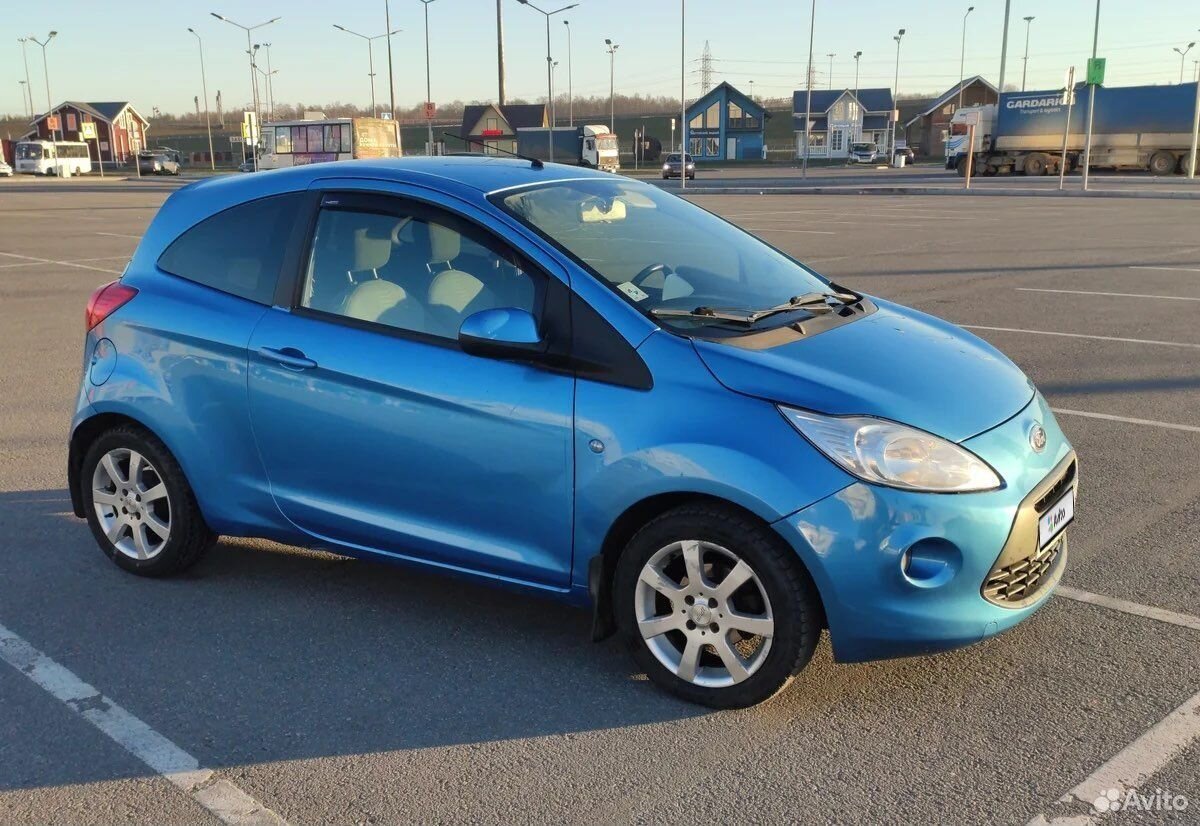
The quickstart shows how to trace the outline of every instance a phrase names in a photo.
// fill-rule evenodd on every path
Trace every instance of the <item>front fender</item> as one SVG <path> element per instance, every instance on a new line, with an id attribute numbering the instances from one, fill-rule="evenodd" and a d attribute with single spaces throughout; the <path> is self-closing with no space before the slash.
<path id="1" fill-rule="evenodd" d="M 772 403 L 730 391 L 713 378 L 686 339 L 656 332 L 638 349 L 654 376 L 653 390 L 645 391 L 579 380 L 576 398 L 576 503 L 574 585 L 587 586 L 587 562 L 601 550 L 609 530 L 622 514 L 647 499 L 668 494 L 691 494 L 720 499 L 736 505 L 772 523 L 851 484 L 853 479 L 822 456 L 787 423 Z"/>

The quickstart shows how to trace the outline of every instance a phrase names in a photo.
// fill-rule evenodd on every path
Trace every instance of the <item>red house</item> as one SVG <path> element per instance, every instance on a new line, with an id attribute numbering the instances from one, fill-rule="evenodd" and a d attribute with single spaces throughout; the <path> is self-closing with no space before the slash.
<path id="1" fill-rule="evenodd" d="M 31 123 L 31 129 L 22 139 L 56 139 L 74 141 L 81 140 L 81 123 L 96 122 L 100 157 L 96 157 L 97 141 L 87 140 L 93 163 L 101 159 L 108 164 L 123 163 L 147 145 L 148 120 L 135 110 L 129 102 L 87 102 L 65 101 L 49 113 L 41 115 Z M 50 115 L 58 116 L 58 129 L 52 131 L 47 123 Z"/>

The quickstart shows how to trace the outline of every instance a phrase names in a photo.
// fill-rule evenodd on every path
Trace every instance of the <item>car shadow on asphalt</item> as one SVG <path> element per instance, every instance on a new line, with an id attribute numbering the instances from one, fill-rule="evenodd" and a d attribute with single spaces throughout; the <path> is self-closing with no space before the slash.
<path id="1" fill-rule="evenodd" d="M 708 713 L 660 692 L 644 679 L 618 640 L 590 643 L 590 613 L 544 599 L 400 566 L 372 563 L 262 541 L 222 540 L 190 571 L 170 579 L 147 579 L 124 573 L 102 555 L 84 521 L 73 517 L 65 490 L 0 492 L 0 530 L 0 554 L 7 574 L 0 582 L 0 622 L 212 768 L 239 764 L 358 754 L 557 735 L 683 719 Z M 89 777 L 79 778 L 80 754 L 64 743 L 62 764 L 11 784 L 0 770 L 0 789 L 113 779 L 129 775 L 120 768 L 93 760 Z"/>

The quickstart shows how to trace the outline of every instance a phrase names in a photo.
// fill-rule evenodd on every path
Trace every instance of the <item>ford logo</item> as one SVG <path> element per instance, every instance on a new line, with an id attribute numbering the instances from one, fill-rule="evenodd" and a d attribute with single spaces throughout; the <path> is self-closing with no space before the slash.
<path id="1" fill-rule="evenodd" d="M 1034 452 L 1039 453 L 1043 452 L 1047 443 L 1047 434 L 1043 427 L 1039 424 L 1035 423 L 1029 431 L 1029 443 Z"/>

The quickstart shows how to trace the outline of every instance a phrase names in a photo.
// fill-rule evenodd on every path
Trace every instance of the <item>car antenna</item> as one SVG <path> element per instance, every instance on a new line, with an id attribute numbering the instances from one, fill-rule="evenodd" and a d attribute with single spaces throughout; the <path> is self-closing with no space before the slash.
<path id="1" fill-rule="evenodd" d="M 523 160 L 528 161 L 534 169 L 542 169 L 544 166 L 542 160 L 506 150 L 496 146 L 489 147 L 485 142 L 471 138 L 466 138 L 456 134 L 447 132 L 443 132 L 443 137 L 451 137 L 462 141 L 467 144 L 476 144 L 482 146 L 487 149 L 498 152 Z"/>

